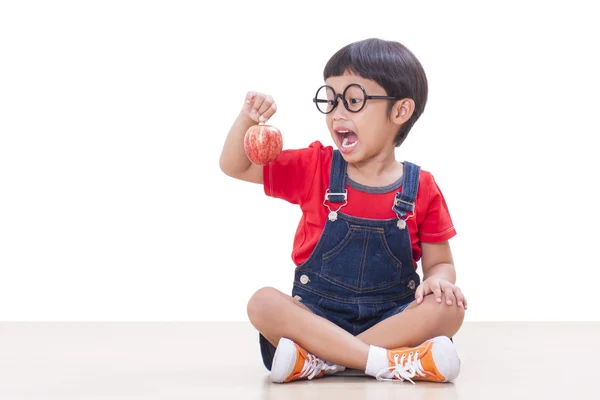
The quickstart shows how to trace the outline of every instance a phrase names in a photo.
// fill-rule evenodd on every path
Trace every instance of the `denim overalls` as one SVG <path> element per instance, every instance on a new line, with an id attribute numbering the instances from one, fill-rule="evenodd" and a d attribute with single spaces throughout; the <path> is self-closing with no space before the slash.
<path id="1" fill-rule="evenodd" d="M 330 212 L 321 236 L 308 260 L 296 268 L 292 296 L 318 315 L 334 323 L 355 336 L 384 320 L 404 310 L 414 299 L 414 294 L 421 281 L 414 268 L 410 235 L 405 220 L 413 216 L 419 181 L 420 167 L 405 161 L 401 193 L 397 193 L 393 204 L 389 204 L 399 218 L 378 220 L 353 217 L 343 213 L 343 206 L 348 202 L 346 187 L 346 162 L 338 151 L 334 149 L 330 177 L 330 185 L 325 194 L 324 206 L 329 208 Z M 259 333 L 263 362 L 269 371 L 271 368 L 275 347 Z"/>

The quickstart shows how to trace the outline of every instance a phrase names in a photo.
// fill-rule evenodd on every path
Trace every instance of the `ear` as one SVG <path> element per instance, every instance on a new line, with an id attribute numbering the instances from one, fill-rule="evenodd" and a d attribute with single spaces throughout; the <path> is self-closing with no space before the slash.
<path id="1" fill-rule="evenodd" d="M 409 98 L 405 98 L 396 102 L 393 107 L 391 115 L 392 121 L 396 124 L 401 125 L 408 121 L 414 112 L 415 106 L 414 100 Z"/>

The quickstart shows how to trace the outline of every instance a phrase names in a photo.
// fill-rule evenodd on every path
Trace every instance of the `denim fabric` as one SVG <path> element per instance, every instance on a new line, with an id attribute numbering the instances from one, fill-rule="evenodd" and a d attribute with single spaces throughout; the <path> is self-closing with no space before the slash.
<path id="1" fill-rule="evenodd" d="M 324 200 L 324 206 L 337 213 L 327 220 L 321 236 L 308 260 L 296 268 L 292 295 L 314 313 L 332 322 L 355 336 L 367 330 L 376 324 L 404 310 L 414 299 L 415 290 L 420 285 L 420 278 L 414 268 L 410 235 L 404 220 L 412 216 L 419 183 L 420 167 L 405 161 L 402 182 L 402 192 L 396 194 L 394 204 L 389 204 L 399 218 L 380 220 L 353 217 L 343 213 L 343 206 L 353 199 L 345 198 L 346 177 L 346 162 L 336 149 L 333 154 L 328 195 Z M 275 347 L 259 334 L 260 345 L 264 364 L 270 371 Z"/>

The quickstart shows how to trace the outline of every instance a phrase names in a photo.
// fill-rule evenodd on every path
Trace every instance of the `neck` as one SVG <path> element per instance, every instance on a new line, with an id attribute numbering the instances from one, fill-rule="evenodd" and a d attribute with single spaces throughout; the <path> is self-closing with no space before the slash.
<path id="1" fill-rule="evenodd" d="M 357 163 L 348 164 L 348 173 L 350 178 L 360 183 L 383 184 L 387 184 L 396 180 L 399 176 L 399 167 L 402 165 L 396 161 L 393 149 L 391 152 L 382 153 L 373 157 Z"/>

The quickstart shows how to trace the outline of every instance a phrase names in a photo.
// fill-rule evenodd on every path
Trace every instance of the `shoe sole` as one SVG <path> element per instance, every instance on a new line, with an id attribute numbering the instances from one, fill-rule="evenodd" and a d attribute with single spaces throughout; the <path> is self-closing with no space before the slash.
<path id="1" fill-rule="evenodd" d="M 434 343 L 432 347 L 432 356 L 437 369 L 445 378 L 444 382 L 451 382 L 459 375 L 460 369 L 460 360 L 453 343 L 446 336 L 440 336 L 430 340 Z"/>
<path id="2" fill-rule="evenodd" d="M 297 351 L 292 340 L 285 338 L 281 338 L 277 346 L 273 359 L 270 377 L 271 382 L 276 383 L 284 383 L 285 379 L 290 375 L 296 363 Z"/>

